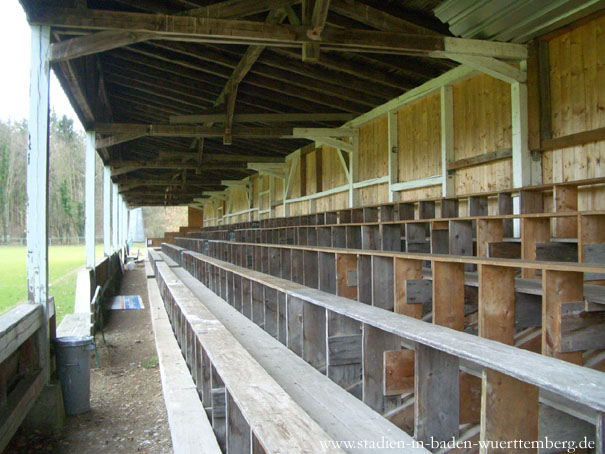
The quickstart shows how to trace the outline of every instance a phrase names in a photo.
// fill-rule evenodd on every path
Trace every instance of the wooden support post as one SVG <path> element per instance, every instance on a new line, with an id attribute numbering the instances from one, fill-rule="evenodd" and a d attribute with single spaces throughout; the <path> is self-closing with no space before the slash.
<path id="1" fill-rule="evenodd" d="M 513 214 L 513 200 L 510 194 L 502 193 L 498 195 L 498 215 L 508 215 Z M 502 221 L 503 223 L 503 236 L 508 238 L 513 236 L 513 219 L 506 219 Z"/>
<path id="2" fill-rule="evenodd" d="M 441 442 L 450 440 L 458 437 L 460 396 L 459 387 L 459 358 L 417 343 L 415 353 L 415 439 L 429 444 L 433 441 Z"/>
<path id="3" fill-rule="evenodd" d="M 381 330 L 367 324 L 363 324 L 363 345 L 362 349 L 363 363 L 363 402 L 379 413 L 383 413 L 395 407 L 397 401 L 397 397 L 391 397 L 383 395 L 384 387 L 384 364 L 383 355 L 384 351 L 401 350 L 401 339 L 394 335 Z"/>
<path id="4" fill-rule="evenodd" d="M 554 210 L 556 213 L 573 211 L 578 211 L 578 191 L 577 186 L 573 185 L 568 186 L 562 185 L 554 185 L 553 200 Z M 577 238 L 578 232 L 578 223 L 576 217 L 568 217 L 564 218 L 554 218 L 554 238 Z"/>
<path id="5" fill-rule="evenodd" d="M 447 169 L 449 163 L 454 160 L 454 114 L 453 89 L 451 85 L 446 85 L 441 87 L 441 156 L 442 194 L 444 197 L 454 195 L 455 191 L 454 182 L 454 174 L 450 175 Z"/>
<path id="6" fill-rule="evenodd" d="M 464 276 L 464 264 L 459 263 L 437 262 L 432 262 L 433 270 L 433 324 L 444 326 L 460 331 L 464 330 L 464 303 L 465 299 Z"/>
<path id="7" fill-rule="evenodd" d="M 406 304 L 406 280 L 415 280 L 422 279 L 422 261 L 418 260 L 404 259 L 394 258 L 394 312 L 419 319 L 422 317 L 422 304 Z"/>
<path id="8" fill-rule="evenodd" d="M 398 137 L 398 116 L 397 111 L 391 111 L 388 115 L 388 177 L 389 175 L 388 201 L 393 202 L 399 200 L 399 192 L 392 191 L 391 186 L 398 183 L 398 158 L 399 154 Z"/>
<path id="9" fill-rule="evenodd" d="M 109 166 L 105 166 L 103 174 L 103 233 L 104 255 L 109 257 L 111 254 L 111 174 Z"/>
<path id="10" fill-rule="evenodd" d="M 479 265 L 479 336 L 510 345 L 514 345 L 515 311 L 515 269 L 488 265 Z"/>
<path id="11" fill-rule="evenodd" d="M 502 242 L 504 229 L 502 220 L 498 219 L 479 219 L 476 224 L 477 232 L 476 236 L 477 240 L 477 257 L 488 257 L 488 244 L 494 242 Z"/>
<path id="12" fill-rule="evenodd" d="M 561 327 L 562 313 L 562 304 L 569 302 L 576 302 L 584 300 L 584 286 L 583 273 L 547 270 L 544 270 L 542 278 L 542 312 L 543 316 L 542 325 L 542 352 L 544 355 L 551 356 L 580 365 L 582 365 L 582 352 L 561 353 L 561 343 L 562 331 Z"/>
<path id="13" fill-rule="evenodd" d="M 94 269 L 95 265 L 95 157 L 96 153 L 95 142 L 95 132 L 86 132 L 86 154 L 85 165 L 86 169 L 85 182 L 85 232 L 86 266 L 90 269 Z"/>
<path id="14" fill-rule="evenodd" d="M 511 85 L 512 134 L 513 187 L 517 188 L 531 185 L 534 178 L 532 178 L 532 159 L 529 151 L 528 136 L 528 98 L 527 85 L 523 83 L 517 82 Z M 541 181 L 534 181 L 537 184 Z"/>
<path id="15" fill-rule="evenodd" d="M 373 306 L 392 311 L 394 310 L 394 278 L 393 259 L 390 257 L 386 257 L 372 256 L 372 304 Z"/>
<path id="16" fill-rule="evenodd" d="M 357 273 L 357 256 L 352 254 L 336 254 L 336 279 L 337 283 L 336 292 L 337 295 L 352 299 L 357 299 L 357 284 L 358 280 Z"/>
<path id="17" fill-rule="evenodd" d="M 251 432 L 250 427 L 230 394 L 227 392 L 226 410 L 227 414 L 226 440 L 227 452 L 232 453 L 247 453 L 251 452 Z"/>
<path id="18" fill-rule="evenodd" d="M 480 454 L 499 453 L 511 450 L 499 447 L 499 443 L 508 443 L 515 440 L 530 441 L 538 440 L 538 404 L 539 392 L 538 388 L 495 371 L 488 369 L 484 369 L 482 379 L 481 430 L 480 437 L 481 441 L 488 442 L 487 447 L 481 448 Z M 524 446 L 516 446 L 512 451 L 520 453 L 530 453 L 537 454 L 538 449 Z"/>
<path id="19" fill-rule="evenodd" d="M 320 371 L 324 372 L 327 364 L 326 360 L 327 350 L 327 340 L 326 309 L 311 303 L 303 302 L 303 359 Z"/>
<path id="20" fill-rule="evenodd" d="M 524 260 L 536 260 L 536 244 L 549 242 L 550 238 L 550 220 L 547 218 L 523 218 L 521 224 L 522 258 Z M 522 269 L 522 277 L 533 279 L 537 278 L 537 274 L 536 270 L 530 269 Z"/>
<path id="21" fill-rule="evenodd" d="M 50 46 L 50 27 L 31 26 L 30 96 L 28 131 L 27 180 L 26 186 L 27 194 L 27 268 L 28 302 L 42 307 L 43 321 L 39 335 L 40 363 L 46 383 L 50 377 L 48 314 L 48 235 L 49 135 L 48 123 L 49 105 L 49 71 L 48 54 Z"/>

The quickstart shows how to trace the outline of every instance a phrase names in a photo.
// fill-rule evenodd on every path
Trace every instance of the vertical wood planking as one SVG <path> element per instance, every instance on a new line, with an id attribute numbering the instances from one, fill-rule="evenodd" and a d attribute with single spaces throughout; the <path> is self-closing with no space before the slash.
<path id="1" fill-rule="evenodd" d="M 390 257 L 386 257 L 372 256 L 372 304 L 373 306 L 392 311 L 394 308 L 394 280 L 393 259 Z"/>
<path id="2" fill-rule="evenodd" d="M 415 353 L 415 439 L 429 444 L 432 440 L 441 441 L 448 441 L 458 436 L 460 398 L 459 387 L 459 362 L 458 358 L 426 346 L 417 343 Z"/>
<path id="3" fill-rule="evenodd" d="M 522 260 L 536 260 L 536 244 L 549 242 L 550 238 L 550 220 L 547 218 L 523 218 L 521 221 Z M 522 278 L 537 278 L 537 270 L 522 269 Z"/>
<path id="4" fill-rule="evenodd" d="M 542 354 L 555 357 L 575 364 L 582 365 L 582 352 L 564 353 L 560 353 L 561 343 L 561 335 L 562 303 L 584 301 L 583 273 L 547 270 L 544 270 L 542 278 L 542 313 L 543 317 L 542 324 Z"/>
<path id="5" fill-rule="evenodd" d="M 498 215 L 509 215 L 513 214 L 513 200 L 511 194 L 507 193 L 498 194 Z M 503 237 L 513 237 L 513 219 L 506 219 L 502 221 L 503 223 Z"/>
<path id="6" fill-rule="evenodd" d="M 401 342 L 400 338 L 392 334 L 388 333 L 366 324 L 363 324 L 363 345 L 362 349 L 363 353 L 363 402 L 379 413 L 383 413 L 394 407 L 396 402 L 396 398 L 384 396 L 383 391 L 384 372 L 383 351 L 401 350 Z"/>
<path id="7" fill-rule="evenodd" d="M 303 359 L 320 371 L 325 371 L 326 363 L 326 348 L 327 342 L 326 309 L 308 302 L 303 302 Z"/>
<path id="8" fill-rule="evenodd" d="M 432 262 L 433 268 L 433 324 L 444 326 L 460 331 L 464 330 L 464 304 L 465 300 L 464 277 L 464 264 L 458 263 L 436 262 Z"/>
<path id="9" fill-rule="evenodd" d="M 357 282 L 358 286 L 358 300 L 363 303 L 372 305 L 372 256 L 366 255 L 358 255 L 358 263 Z"/>
<path id="10" fill-rule="evenodd" d="M 229 393 L 227 391 L 227 400 L 226 404 L 227 418 L 227 428 L 226 439 L 227 453 L 249 453 L 251 450 L 251 431 L 249 425 Z"/>
<path id="11" fill-rule="evenodd" d="M 329 253 L 319 252 L 319 289 L 326 292 L 336 294 L 337 279 L 336 276 L 336 259 L 335 254 Z"/>
<path id="12" fill-rule="evenodd" d="M 479 265 L 479 336 L 510 345 L 514 345 L 515 305 L 515 269 L 488 265 Z"/>
<path id="13" fill-rule="evenodd" d="M 538 404 L 539 392 L 538 388 L 495 371 L 488 369 L 484 369 L 482 379 L 482 395 L 480 440 L 498 443 L 503 442 L 507 443 L 516 440 L 533 441 L 538 439 Z M 516 447 L 513 452 L 524 453 L 538 453 L 537 448 L 530 448 Z M 504 449 L 490 448 L 488 449 L 481 449 L 480 453 L 504 452 Z"/>
<path id="14" fill-rule="evenodd" d="M 418 260 L 404 259 L 394 258 L 394 312 L 419 319 L 422 317 L 422 304 L 406 304 L 406 289 L 405 280 L 413 280 L 422 279 L 422 261 Z"/>
<path id="15" fill-rule="evenodd" d="M 498 219 L 479 219 L 476 224 L 477 228 L 477 232 L 476 236 L 477 240 L 477 257 L 488 257 L 488 244 L 492 242 L 502 242 L 504 235 L 504 230 L 503 221 Z"/>
<path id="16" fill-rule="evenodd" d="M 553 197 L 554 211 L 557 213 L 574 211 L 578 211 L 578 190 L 576 185 L 554 185 Z M 576 217 L 567 217 L 563 218 L 554 218 L 554 232 L 553 236 L 556 238 L 577 238 L 578 230 L 578 223 Z"/>
<path id="17" fill-rule="evenodd" d="M 336 281 L 337 285 L 336 292 L 337 295 L 352 299 L 357 299 L 358 278 L 357 263 L 357 256 L 352 254 L 336 254 L 336 273 L 337 277 Z"/>
<path id="18" fill-rule="evenodd" d="M 302 357 L 303 351 L 303 307 L 304 301 L 288 295 L 287 298 L 287 344 L 288 348 L 298 355 Z"/>

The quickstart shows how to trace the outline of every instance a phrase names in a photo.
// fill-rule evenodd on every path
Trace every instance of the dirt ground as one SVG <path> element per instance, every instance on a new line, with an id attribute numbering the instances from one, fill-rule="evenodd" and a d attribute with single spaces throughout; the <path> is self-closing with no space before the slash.
<path id="1" fill-rule="evenodd" d="M 139 453 L 168 454 L 173 452 L 163 397 L 150 316 L 144 265 L 139 263 L 133 271 L 126 271 L 120 293 L 122 295 L 141 295 L 145 306 L 145 310 L 110 311 L 105 331 L 106 346 L 99 333 L 97 340 L 100 368 L 96 367 L 94 355 L 91 359 L 91 411 L 81 415 L 68 417 L 64 429 L 55 437 L 20 430 L 6 449 L 5 453 L 50 453 L 72 454 L 95 453 Z"/>

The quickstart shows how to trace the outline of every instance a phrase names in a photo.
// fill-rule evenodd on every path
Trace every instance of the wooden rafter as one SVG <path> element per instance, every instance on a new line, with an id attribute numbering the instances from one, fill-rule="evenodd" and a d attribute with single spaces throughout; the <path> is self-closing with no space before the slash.
<path id="1" fill-rule="evenodd" d="M 200 17 L 229 19 L 232 18 L 239 18 L 248 16 L 285 7 L 290 7 L 295 4 L 300 2 L 300 0 L 231 0 L 209 5 L 204 7 L 189 9 L 179 14 L 184 15 Z"/>
<path id="2" fill-rule="evenodd" d="M 118 31 L 108 30 L 60 41 L 51 45 L 51 53 L 50 58 L 51 62 L 63 61 L 110 50 L 150 39 L 154 35 L 127 31 Z"/>
<path id="3" fill-rule="evenodd" d="M 235 114 L 233 117 L 233 123 L 266 123 L 305 122 L 309 121 L 322 122 L 345 122 L 355 118 L 355 114 L 345 113 L 299 113 L 289 114 L 285 113 L 271 114 L 260 114 Z M 185 115 L 171 116 L 169 120 L 171 124 L 200 124 L 210 122 L 225 123 L 227 119 L 226 114 L 201 114 L 197 115 Z"/>
<path id="4" fill-rule="evenodd" d="M 300 45 L 311 41 L 306 34 L 305 28 L 288 25 L 277 25 L 247 21 L 216 19 L 206 19 L 182 16 L 168 16 L 96 10 L 81 11 L 77 9 L 40 7 L 30 14 L 30 23 L 34 25 L 49 25 L 72 28 L 110 30 L 129 30 L 154 33 L 153 39 L 195 40 L 201 42 L 244 43 L 260 45 Z M 322 35 L 321 44 L 325 49 L 358 52 L 387 52 L 395 54 L 421 55 L 439 58 L 448 58 L 449 54 L 489 57 L 518 61 L 527 59 L 527 46 L 516 44 L 425 35 L 362 30 L 351 30 L 325 29 Z"/>

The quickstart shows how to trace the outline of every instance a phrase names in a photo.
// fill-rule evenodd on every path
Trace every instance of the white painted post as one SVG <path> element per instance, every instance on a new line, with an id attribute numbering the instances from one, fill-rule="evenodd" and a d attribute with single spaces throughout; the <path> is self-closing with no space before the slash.
<path id="1" fill-rule="evenodd" d="M 95 146 L 95 131 L 86 132 L 86 148 L 85 171 L 85 240 L 86 262 L 87 268 L 94 269 L 95 265 L 95 155 L 96 151 Z"/>
<path id="2" fill-rule="evenodd" d="M 103 228 L 104 250 L 105 257 L 111 255 L 111 184 L 111 175 L 109 166 L 105 166 L 103 174 Z"/>
<path id="3" fill-rule="evenodd" d="M 119 251 L 119 230 L 118 232 L 119 220 L 118 199 L 119 197 L 117 184 L 112 184 L 113 188 L 112 203 L 112 243 L 114 252 Z"/>
<path id="4" fill-rule="evenodd" d="M 50 377 L 49 359 L 50 355 L 49 345 L 48 314 L 48 228 L 49 143 L 48 117 L 49 111 L 49 68 L 48 55 L 50 44 L 50 26 L 31 26 L 30 104 L 28 131 L 27 182 L 26 184 L 27 198 L 26 214 L 27 218 L 26 234 L 27 242 L 27 264 L 28 302 L 42 306 L 44 317 L 39 336 L 40 364 L 47 382 Z"/>
<path id="5" fill-rule="evenodd" d="M 399 154 L 398 141 L 398 114 L 396 110 L 388 113 L 388 177 L 389 177 L 388 198 L 389 202 L 399 201 L 399 193 L 392 191 L 392 186 L 398 182 L 398 158 Z"/>
<path id="6" fill-rule="evenodd" d="M 354 185 L 358 180 L 359 166 L 358 162 L 359 162 L 358 136 L 353 136 L 351 140 L 354 150 L 349 157 L 350 162 L 349 171 L 350 175 L 349 188 L 349 207 L 351 208 L 359 206 L 359 199 L 358 190 L 354 189 Z"/>
<path id="7" fill-rule="evenodd" d="M 445 197 L 455 195 L 454 176 L 448 174 L 447 165 L 454 160 L 454 117 L 453 90 L 451 85 L 446 85 L 441 87 L 441 151 L 442 183 L 442 195 Z"/>
<path id="8" fill-rule="evenodd" d="M 512 135 L 512 157 L 513 187 L 517 188 L 531 185 L 531 157 L 529 152 L 528 139 L 528 96 L 527 85 L 519 82 L 511 84 Z"/>

